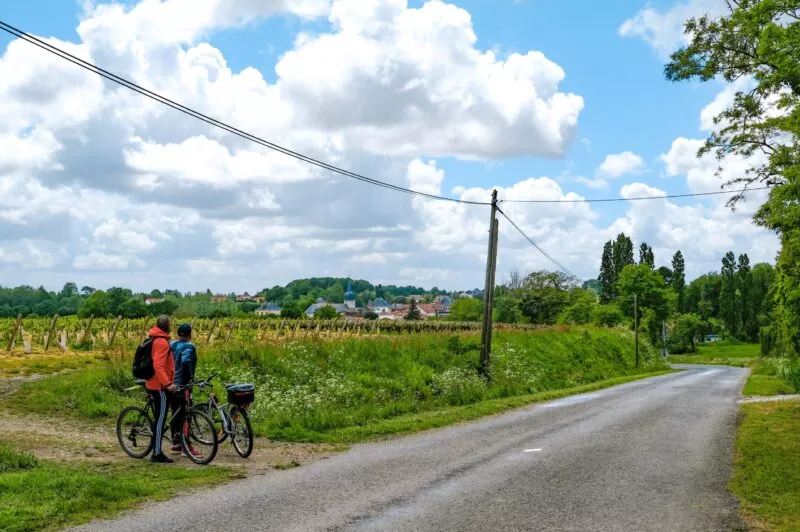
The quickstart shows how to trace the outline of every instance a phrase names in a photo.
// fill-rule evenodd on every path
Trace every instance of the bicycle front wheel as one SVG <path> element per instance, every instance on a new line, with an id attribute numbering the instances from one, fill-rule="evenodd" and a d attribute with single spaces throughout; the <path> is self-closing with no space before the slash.
<path id="1" fill-rule="evenodd" d="M 129 406 L 122 410 L 117 420 L 116 429 L 118 441 L 124 452 L 133 458 L 141 459 L 148 455 L 151 451 L 153 447 L 153 421 L 145 409 L 135 406 Z"/>
<path id="2" fill-rule="evenodd" d="M 249 457 L 253 449 L 253 434 L 249 417 L 246 410 L 233 406 L 230 411 L 230 416 L 233 427 L 232 443 L 237 453 L 243 458 Z"/>
<path id="3" fill-rule="evenodd" d="M 181 431 L 181 442 L 185 455 L 193 462 L 197 464 L 204 465 L 208 464 L 215 458 L 218 448 L 217 430 L 212 420 L 203 412 L 198 410 L 192 409 L 187 414 L 184 426 L 184 430 Z"/>

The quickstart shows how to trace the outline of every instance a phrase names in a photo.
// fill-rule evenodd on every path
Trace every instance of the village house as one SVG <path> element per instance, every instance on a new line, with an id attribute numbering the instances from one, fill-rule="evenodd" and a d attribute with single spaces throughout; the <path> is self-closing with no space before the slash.
<path id="1" fill-rule="evenodd" d="M 164 301 L 164 298 L 146 297 L 145 296 L 144 303 L 146 305 L 150 305 L 160 303 Z"/>
<path id="2" fill-rule="evenodd" d="M 392 309 L 390 304 L 386 300 L 382 298 L 377 298 L 367 305 L 369 309 L 379 315 L 384 314 L 390 314 Z"/>
<path id="3" fill-rule="evenodd" d="M 339 304 L 335 303 L 328 303 L 325 299 L 320 298 L 306 309 L 305 314 L 309 317 L 313 317 L 317 310 L 325 306 L 331 306 L 341 315 L 351 318 L 357 318 L 364 315 L 366 309 L 356 307 L 356 297 L 350 281 L 348 281 L 347 289 L 344 296 L 344 303 Z"/>
<path id="4" fill-rule="evenodd" d="M 255 311 L 255 314 L 260 316 L 275 315 L 280 315 L 281 311 L 281 307 L 273 302 L 266 302 L 260 307 Z"/>

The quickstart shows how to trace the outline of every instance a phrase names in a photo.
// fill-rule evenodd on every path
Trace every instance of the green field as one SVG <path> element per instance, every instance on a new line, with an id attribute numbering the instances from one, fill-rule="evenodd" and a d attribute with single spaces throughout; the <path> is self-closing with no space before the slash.
<path id="1" fill-rule="evenodd" d="M 385 433 L 388 419 L 396 432 L 407 432 L 419 422 L 400 423 L 404 416 L 416 416 L 450 407 L 460 407 L 588 385 L 602 381 L 667 369 L 659 355 L 649 344 L 641 343 L 641 367 L 635 368 L 633 337 L 628 331 L 577 327 L 542 331 L 496 333 L 491 363 L 491 381 L 487 381 L 478 374 L 479 337 L 473 333 L 456 336 L 428 334 L 321 341 L 314 339 L 284 343 L 251 344 L 245 348 L 201 348 L 198 377 L 220 371 L 218 382 L 255 382 L 257 400 L 250 410 L 258 434 L 287 441 L 324 442 L 352 441 L 373 433 Z M 128 355 L 57 376 L 26 384 L 6 402 L 18 411 L 111 422 L 125 404 L 144 401 L 141 393 L 126 394 L 121 391 L 132 384 Z M 378 424 L 380 429 L 363 428 Z"/>
<path id="2" fill-rule="evenodd" d="M 787 532 L 800 530 L 800 436 L 800 402 L 793 401 L 742 405 L 743 416 L 736 443 L 735 468 L 730 488 L 740 501 L 743 513 L 754 529 L 762 529 Z"/>

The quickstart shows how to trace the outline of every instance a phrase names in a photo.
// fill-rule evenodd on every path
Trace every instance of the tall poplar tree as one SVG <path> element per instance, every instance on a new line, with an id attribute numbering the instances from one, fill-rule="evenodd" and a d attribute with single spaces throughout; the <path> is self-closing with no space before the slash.
<path id="1" fill-rule="evenodd" d="M 758 340 L 758 330 L 757 311 L 752 298 L 753 294 L 752 277 L 749 258 L 747 254 L 741 254 L 738 258 L 737 270 L 736 274 L 737 280 L 737 311 L 740 328 L 739 336 L 744 340 L 754 342 Z"/>
<path id="2" fill-rule="evenodd" d="M 639 255 L 639 265 L 644 264 L 648 265 L 651 269 L 655 269 L 655 265 L 654 254 L 652 248 L 647 243 L 643 242 L 640 244 Z"/>
<path id="3" fill-rule="evenodd" d="M 631 239 L 623 233 L 620 233 L 617 237 L 613 244 L 613 254 L 612 252 L 615 275 L 616 279 L 620 275 L 625 266 L 631 265 L 635 265 L 633 243 Z"/>
<path id="4" fill-rule="evenodd" d="M 605 304 L 613 299 L 615 295 L 616 272 L 614 267 L 613 254 L 613 245 L 612 241 L 607 241 L 604 246 L 598 280 L 600 284 L 601 292 L 601 299 Z"/>
<path id="5" fill-rule="evenodd" d="M 677 297 L 677 310 L 681 313 L 685 311 L 685 288 L 686 284 L 685 279 L 685 262 L 681 251 L 677 250 L 672 259 L 672 271 L 671 286 Z"/>
<path id="6" fill-rule="evenodd" d="M 729 251 L 723 258 L 721 271 L 722 285 L 720 296 L 720 316 L 730 334 L 737 334 L 736 286 L 736 277 L 735 275 L 736 261 L 734 253 Z"/>

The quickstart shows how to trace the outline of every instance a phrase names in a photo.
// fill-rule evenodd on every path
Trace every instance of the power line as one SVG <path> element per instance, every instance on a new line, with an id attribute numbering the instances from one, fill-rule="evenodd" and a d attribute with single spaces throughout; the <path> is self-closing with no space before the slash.
<path id="1" fill-rule="evenodd" d="M 545 251 L 530 238 L 525 233 L 519 226 L 504 213 L 501 209 L 497 208 L 498 212 L 504 216 L 512 226 L 542 254 L 566 274 L 577 279 L 580 278 L 572 272 L 561 263 Z"/>
<path id="2" fill-rule="evenodd" d="M 502 203 L 582 203 L 615 202 L 665 199 L 718 195 L 731 194 L 738 194 L 750 191 L 762 190 L 774 188 L 769 186 L 748 188 L 734 190 L 725 190 L 713 192 L 682 194 L 655 196 L 645 196 L 626 198 L 611 198 L 589 199 L 573 199 L 551 200 L 523 200 L 505 199 L 499 201 Z"/>
<path id="3" fill-rule="evenodd" d="M 464 200 L 436 195 L 410 189 L 372 178 L 344 169 L 335 166 L 302 154 L 238 129 L 226 123 L 213 118 L 194 110 L 134 83 L 71 54 L 0 20 L 0 29 L 20 39 L 24 40 L 76 65 L 142 95 L 208 124 L 275 151 L 337 174 L 391 190 L 432 199 L 474 205 L 490 205 L 490 203 Z"/>

